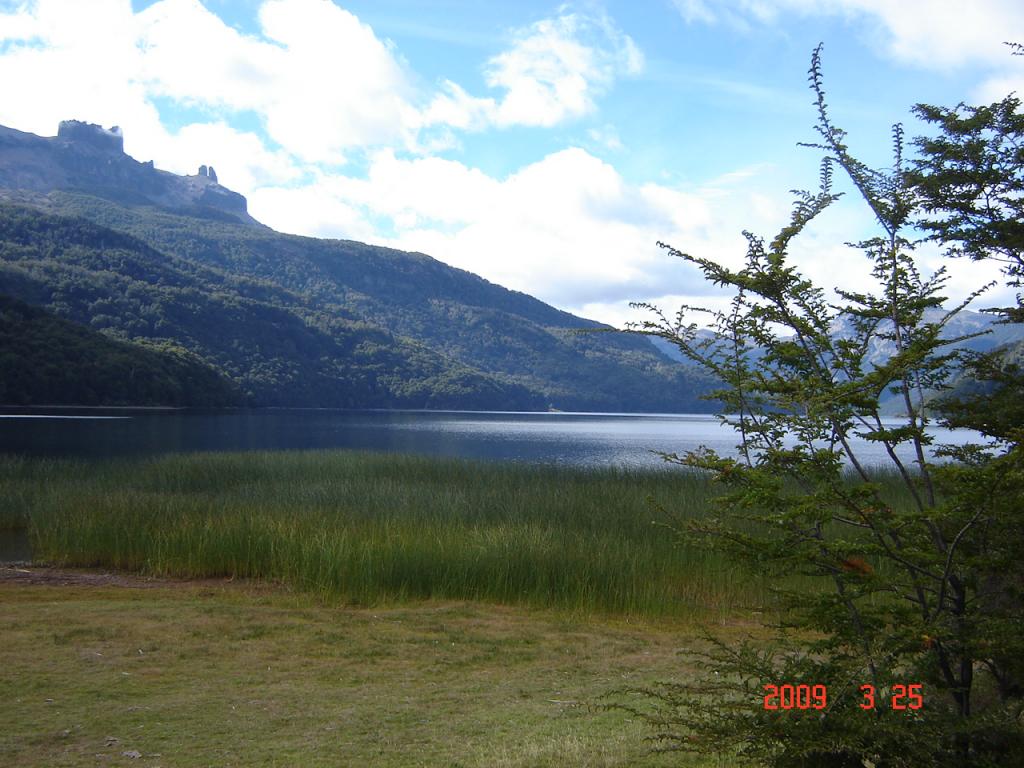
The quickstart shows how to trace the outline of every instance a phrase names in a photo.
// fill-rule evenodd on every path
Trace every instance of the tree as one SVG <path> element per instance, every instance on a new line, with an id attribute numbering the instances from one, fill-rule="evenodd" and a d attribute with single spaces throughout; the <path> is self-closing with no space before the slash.
<path id="1" fill-rule="evenodd" d="M 946 249 L 947 256 L 1000 262 L 1009 286 L 1020 288 L 1024 281 L 1024 118 L 1019 97 L 1012 95 L 985 107 L 960 104 L 952 109 L 920 104 L 914 108 L 919 118 L 939 129 L 939 135 L 916 140 L 920 154 L 907 178 L 919 195 L 924 216 L 918 224 Z M 1009 621 L 1017 633 L 1005 633 L 1002 647 L 991 654 L 988 670 L 997 682 L 1001 698 L 1020 698 L 1024 690 L 1024 643 L 1020 636 L 1020 617 L 1024 615 L 1024 574 L 1018 560 L 1024 541 L 1019 509 L 1024 496 L 1022 441 L 1024 434 L 1024 369 L 1020 366 L 1024 345 L 1017 345 L 983 354 L 967 353 L 959 386 L 940 403 L 948 424 L 975 429 L 994 441 L 988 451 L 949 452 L 962 463 L 946 470 L 954 474 L 951 498 L 963 506 L 1001 506 L 990 535 L 1001 544 L 982 565 L 984 587 L 980 601 L 987 621 Z M 1003 322 L 1024 322 L 1024 305 L 1018 292 L 1015 305 L 986 310 L 1000 316 Z M 1024 46 L 1009 42 L 1014 55 L 1024 55 Z"/>
<path id="2" fill-rule="evenodd" d="M 924 216 L 919 224 L 933 239 L 946 247 L 948 256 L 1000 262 L 1009 285 L 1020 288 L 1024 279 L 1024 115 L 1019 98 L 1012 94 L 1001 101 L 987 106 L 959 105 L 949 108 L 920 104 L 915 107 L 916 115 L 939 130 L 937 135 L 916 140 L 920 154 L 907 178 L 917 192 Z M 1019 363 L 1021 348 L 971 356 L 966 362 L 965 372 L 974 383 L 961 388 L 966 396 L 947 398 L 945 407 L 954 425 L 971 427 L 1002 441 L 1012 441 L 1013 432 L 1024 425 L 1024 376 Z M 990 309 L 1005 321 L 1024 322 L 1023 298 L 1018 293 L 1015 306 Z M 1009 44 L 1016 55 L 1024 54 L 1024 46 Z"/>
<path id="3" fill-rule="evenodd" d="M 721 752 L 775 766 L 986 766 L 1024 764 L 1020 690 L 1012 660 L 1020 657 L 1024 623 L 1015 601 L 991 592 L 1010 583 L 1003 570 L 1020 572 L 1014 548 L 1021 541 L 1024 465 L 1017 454 L 993 472 L 993 455 L 978 445 L 948 452 L 958 463 L 941 468 L 932 461 L 930 397 L 942 389 L 962 360 L 942 331 L 952 317 L 985 289 L 982 285 L 965 302 L 931 320 L 944 303 L 945 270 L 924 277 L 914 262 L 914 243 L 907 237 L 922 194 L 904 168 L 902 128 L 893 129 L 894 163 L 885 171 L 869 168 L 850 154 L 844 133 L 829 118 L 822 81 L 820 45 L 812 57 L 809 80 L 817 99 L 817 148 L 824 153 L 818 192 L 798 193 L 790 223 L 769 243 L 747 232 L 746 266 L 738 270 L 658 244 L 698 268 L 709 282 L 734 292 L 726 313 L 685 307 L 672 319 L 648 305 L 654 319 L 632 326 L 639 332 L 663 337 L 723 383 L 716 395 L 740 441 L 735 459 L 703 449 L 666 460 L 712 474 L 725 490 L 711 516 L 690 523 L 679 533 L 736 555 L 760 572 L 778 578 L 779 636 L 768 649 L 751 642 L 734 648 L 711 639 L 712 651 L 698 655 L 709 675 L 704 682 L 646 688 L 629 708 L 655 725 L 661 749 Z M 792 242 L 839 197 L 831 187 L 838 168 L 875 216 L 879 234 L 855 246 L 868 258 L 875 289 L 867 292 L 839 289 L 829 294 L 800 274 L 789 258 Z M 858 439 L 880 446 L 888 462 L 884 470 L 866 465 Z M 867 352 L 877 340 L 890 344 L 895 353 L 884 363 L 868 363 Z M 883 401 L 894 395 L 902 415 L 895 421 L 883 418 Z M 692 311 L 709 315 L 713 333 L 699 333 Z M 802 584 L 782 588 L 796 576 Z"/>
<path id="4" fill-rule="evenodd" d="M 1024 275 L 1024 114 L 1020 112 L 1021 100 L 1013 94 L 999 102 L 985 106 L 970 106 L 962 103 L 952 108 L 919 104 L 914 109 L 916 116 L 940 129 L 939 136 L 919 138 L 916 142 L 921 154 L 907 178 L 919 195 L 920 206 L 927 215 L 919 224 L 937 240 L 947 246 L 949 256 L 1001 262 L 1011 286 L 1021 286 Z M 1018 294 L 1017 306 L 999 310 L 1005 317 L 1022 321 L 1021 298 Z M 1024 55 L 1024 45 L 1009 44 L 1015 55 Z"/>

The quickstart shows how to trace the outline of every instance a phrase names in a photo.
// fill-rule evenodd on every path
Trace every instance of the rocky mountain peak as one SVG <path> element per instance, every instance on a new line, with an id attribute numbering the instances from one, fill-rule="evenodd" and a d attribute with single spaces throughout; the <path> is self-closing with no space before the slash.
<path id="1" fill-rule="evenodd" d="M 155 168 L 153 161 L 139 162 L 124 152 L 124 134 L 118 126 L 108 128 L 78 120 L 65 120 L 59 124 L 57 137 L 44 137 L 0 126 L 0 188 L 46 193 L 59 190 L 83 192 L 130 205 L 151 205 L 185 213 L 231 219 L 248 224 L 257 223 L 248 215 L 245 197 L 221 185 L 212 166 L 203 165 L 196 176 L 181 176 Z"/>
<path id="2" fill-rule="evenodd" d="M 88 146 L 100 150 L 123 154 L 124 137 L 120 127 L 114 126 L 109 129 L 105 129 L 98 125 L 75 120 L 64 120 L 59 123 L 57 138 L 66 142 L 76 144 Z"/>

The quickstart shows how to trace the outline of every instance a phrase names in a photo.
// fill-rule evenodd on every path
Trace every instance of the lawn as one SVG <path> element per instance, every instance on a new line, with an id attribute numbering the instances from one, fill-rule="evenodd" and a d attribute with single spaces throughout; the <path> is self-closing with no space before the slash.
<path id="1" fill-rule="evenodd" d="M 623 713 L 599 707 L 608 690 L 688 675 L 676 651 L 698 642 L 696 625 L 679 620 L 654 623 L 467 602 L 431 602 L 363 608 L 345 607 L 273 586 L 234 582 L 141 582 L 124 586 L 27 585 L 0 579 L 3 637 L 0 648 L 0 764 L 7 766 L 488 766 L 665 766 L 666 757 L 648 754 L 644 729 Z M 729 636 L 757 628 L 719 621 L 715 632 Z M 715 761 L 681 764 L 717 766 Z"/>

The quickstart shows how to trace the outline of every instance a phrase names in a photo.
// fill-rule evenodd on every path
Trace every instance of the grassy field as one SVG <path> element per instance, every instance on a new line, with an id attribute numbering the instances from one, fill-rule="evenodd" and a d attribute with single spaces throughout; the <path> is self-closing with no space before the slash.
<path id="1" fill-rule="evenodd" d="M 470 603 L 427 603 L 386 608 L 347 608 L 262 585 L 202 583 L 135 587 L 27 586 L 0 581 L 3 630 L 0 650 L 0 764 L 11 768 L 113 765 L 168 766 L 457 766 L 482 768 L 604 766 L 720 766 L 718 760 L 670 762 L 648 752 L 647 731 L 622 713 L 593 706 L 610 689 L 689 675 L 676 650 L 696 642 L 694 627 L 678 620 L 649 622 L 574 617 L 561 612 Z M 746 631 L 742 626 L 718 625 L 720 635 Z"/>
<path id="2" fill-rule="evenodd" d="M 644 499 L 654 497 L 679 520 L 707 513 L 712 490 L 705 478 L 678 470 L 655 472 L 563 469 L 345 452 L 179 455 L 135 461 L 83 462 L 0 458 L 0 482 L 6 490 L 0 526 L 27 525 L 36 559 L 64 566 L 95 566 L 177 577 L 242 577 L 269 580 L 352 605 L 374 605 L 413 600 L 469 600 L 616 615 L 705 617 L 763 606 L 767 598 L 761 581 L 698 547 L 678 546 L 663 514 L 654 512 Z"/>

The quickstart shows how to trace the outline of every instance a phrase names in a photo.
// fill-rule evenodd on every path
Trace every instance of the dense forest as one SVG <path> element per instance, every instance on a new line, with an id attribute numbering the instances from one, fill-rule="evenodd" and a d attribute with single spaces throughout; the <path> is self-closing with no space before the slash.
<path id="1" fill-rule="evenodd" d="M 152 405 L 177 406 L 224 406 L 239 403 L 240 397 L 236 389 L 215 371 L 182 349 L 172 346 L 148 347 L 116 340 L 5 296 L 0 296 L 0 401 L 11 405 L 70 404 L 95 406 Z"/>
<path id="2" fill-rule="evenodd" d="M 424 256 L 352 242 L 295 237 L 217 216 L 199 217 L 148 206 L 130 206 L 82 193 L 55 192 L 0 204 L 0 292 L 117 340 L 185 350 L 231 382 L 244 404 L 263 406 L 380 407 L 694 412 L 712 409 L 700 396 L 712 387 L 709 379 L 657 352 L 646 339 L 620 334 Z M 74 392 L 50 394 L 63 402 L 74 401 Z"/>

